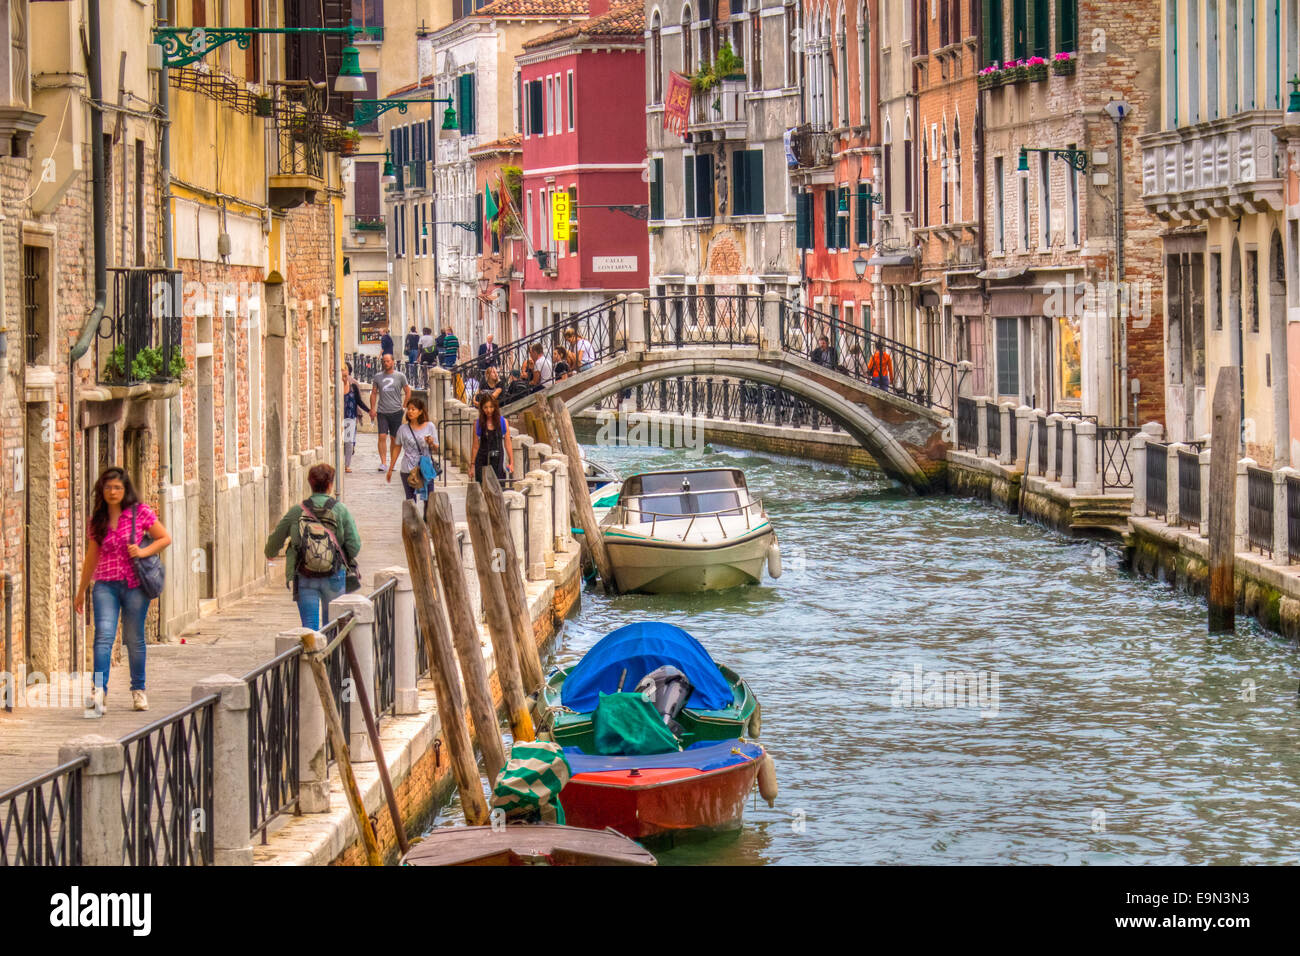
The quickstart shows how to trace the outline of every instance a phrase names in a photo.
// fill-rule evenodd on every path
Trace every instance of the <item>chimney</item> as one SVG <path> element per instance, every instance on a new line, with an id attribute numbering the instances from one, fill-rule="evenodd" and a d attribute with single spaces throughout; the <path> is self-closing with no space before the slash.
<path id="1" fill-rule="evenodd" d="M 589 17 L 594 18 L 600 16 L 608 12 L 611 4 L 610 0 L 589 0 Z"/>

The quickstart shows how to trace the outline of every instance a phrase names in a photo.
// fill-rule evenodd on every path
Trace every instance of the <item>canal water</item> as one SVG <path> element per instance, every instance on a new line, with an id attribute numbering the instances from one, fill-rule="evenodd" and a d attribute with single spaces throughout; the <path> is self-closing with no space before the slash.
<path id="1" fill-rule="evenodd" d="M 1207 637 L 1203 602 L 1120 571 L 1117 553 L 1088 542 L 1073 542 L 967 499 L 912 497 L 878 474 L 706 445 L 703 457 L 655 448 L 587 447 L 589 456 L 623 474 L 663 467 L 737 466 L 764 501 L 780 539 L 786 573 L 759 586 L 701 595 L 607 597 L 589 589 L 556 644 L 557 663 L 572 664 L 607 631 L 632 621 L 657 618 L 683 626 L 748 680 L 763 706 L 762 740 L 774 757 L 781 790 L 775 809 L 754 797 L 741 832 L 677 846 L 660 854 L 662 864 L 871 863 L 1197 864 L 1297 862 L 1300 821 L 1300 766 L 1297 647 L 1246 622 L 1230 635 Z"/>

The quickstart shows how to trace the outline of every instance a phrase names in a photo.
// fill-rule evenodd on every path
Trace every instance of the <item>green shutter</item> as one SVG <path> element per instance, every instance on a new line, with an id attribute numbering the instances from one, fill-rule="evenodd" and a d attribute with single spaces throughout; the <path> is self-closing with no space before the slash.
<path id="1" fill-rule="evenodd" d="M 1031 51 L 1033 55 L 1046 58 L 1050 55 L 1050 32 L 1049 13 L 1050 7 L 1049 0 L 1033 0 L 1031 35 Z"/>
<path id="2" fill-rule="evenodd" d="M 473 74 L 463 74 L 458 77 L 458 88 L 457 107 L 459 123 L 458 128 L 462 134 L 475 134 L 475 79 Z"/>
<path id="3" fill-rule="evenodd" d="M 482 194 L 477 194 L 475 205 L 475 250 L 477 255 L 482 255 L 483 251 L 483 230 L 484 226 L 483 205 L 483 199 Z"/>
<path id="4" fill-rule="evenodd" d="M 983 31 L 985 42 L 985 65 L 996 63 L 1000 65 L 1004 58 L 1003 36 L 1002 32 L 1004 25 L 1002 0 L 983 0 Z"/>
<path id="5" fill-rule="evenodd" d="M 865 245 L 868 241 L 868 232 L 870 217 L 870 204 L 867 198 L 867 184 L 860 181 L 857 185 L 855 208 L 855 243 Z"/>
<path id="6" fill-rule="evenodd" d="M 697 191 L 696 210 L 697 216 L 705 218 L 712 218 L 715 212 L 713 155 L 699 156 L 696 174 L 696 183 Z"/>
<path id="7" fill-rule="evenodd" d="M 687 153 L 684 157 L 684 218 L 694 218 L 696 214 L 695 189 L 695 170 L 696 156 Z"/>
<path id="8" fill-rule="evenodd" d="M 751 215 L 762 215 L 765 211 L 764 196 L 763 149 L 746 151 L 748 168 L 746 180 L 748 191 L 748 207 Z"/>
<path id="9" fill-rule="evenodd" d="M 663 200 L 663 158 L 656 158 L 652 160 L 654 175 L 650 187 L 650 219 L 658 221 L 664 219 Z"/>
<path id="10" fill-rule="evenodd" d="M 1064 52 L 1075 52 L 1077 48 L 1077 0 L 1057 0 L 1057 50 Z"/>
<path id="11" fill-rule="evenodd" d="M 835 193 L 834 189 L 829 187 L 823 192 L 824 202 L 824 234 L 825 248 L 830 249 L 835 248 L 836 236 L 836 226 Z"/>
<path id="12" fill-rule="evenodd" d="M 1013 58 L 1022 60 L 1028 57 L 1027 6 L 1029 0 L 1012 0 L 1013 8 Z"/>
<path id="13" fill-rule="evenodd" d="M 748 212 L 747 207 L 748 191 L 746 186 L 747 168 L 744 150 L 738 149 L 732 153 L 732 215 L 744 215 Z"/>
<path id="14" fill-rule="evenodd" d="M 800 191 L 796 196 L 796 246 L 801 249 L 808 249 L 813 247 L 812 234 L 812 194 Z"/>

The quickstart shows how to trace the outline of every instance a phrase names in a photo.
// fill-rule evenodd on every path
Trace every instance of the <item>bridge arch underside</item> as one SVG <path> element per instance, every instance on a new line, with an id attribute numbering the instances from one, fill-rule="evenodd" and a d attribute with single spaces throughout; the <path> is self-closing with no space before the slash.
<path id="1" fill-rule="evenodd" d="M 551 388 L 550 394 L 562 396 L 570 412 L 578 412 L 615 393 L 641 384 L 679 376 L 702 375 L 723 376 L 778 387 L 800 397 L 834 420 L 870 454 L 887 474 L 920 493 L 932 490 L 946 461 L 942 437 L 944 418 L 939 414 L 908 406 L 900 400 L 809 363 L 775 358 L 766 359 L 706 356 L 688 357 L 677 350 L 657 360 L 652 353 L 603 364 Z"/>

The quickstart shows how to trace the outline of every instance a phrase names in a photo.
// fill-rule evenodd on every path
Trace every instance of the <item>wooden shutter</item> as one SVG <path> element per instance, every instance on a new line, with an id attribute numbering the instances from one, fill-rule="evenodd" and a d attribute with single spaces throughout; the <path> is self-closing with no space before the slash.
<path id="1" fill-rule="evenodd" d="M 458 101 L 459 129 L 462 134 L 472 134 L 476 132 L 475 99 L 475 74 L 469 74 L 463 74 L 458 77 Z"/>
<path id="2" fill-rule="evenodd" d="M 696 202 L 697 210 L 697 216 L 705 218 L 712 218 L 715 212 L 714 197 L 714 157 L 710 155 L 698 156 L 696 175 L 697 198 Z"/>
<path id="3" fill-rule="evenodd" d="M 656 158 L 652 160 L 654 171 L 654 175 L 650 185 L 650 219 L 658 221 L 664 219 L 663 200 L 663 158 Z"/>
<path id="4" fill-rule="evenodd" d="M 870 219 L 870 205 L 866 183 L 860 181 L 857 185 L 855 209 L 856 218 L 855 225 L 855 242 L 859 244 L 869 243 L 868 234 Z"/>
<path id="5" fill-rule="evenodd" d="M 763 153 L 761 149 L 746 151 L 746 157 L 747 171 L 746 182 L 748 193 L 748 210 L 750 215 L 761 215 L 765 212 L 764 196 Z"/>
<path id="6" fill-rule="evenodd" d="M 695 172 L 696 156 L 687 153 L 684 158 L 684 217 L 689 219 L 696 217 Z"/>
<path id="7" fill-rule="evenodd" d="M 1057 0 L 1057 51 L 1073 52 L 1077 51 L 1077 0 Z"/>
<path id="8" fill-rule="evenodd" d="M 357 161 L 355 167 L 354 214 L 359 217 L 375 217 L 381 215 L 380 186 L 380 168 L 378 162 L 368 161 Z"/>
<path id="9" fill-rule="evenodd" d="M 805 192 L 798 192 L 796 196 L 796 247 L 802 249 L 808 249 L 813 247 L 812 234 L 812 194 Z"/>
<path id="10" fill-rule="evenodd" d="M 533 80 L 528 85 L 530 89 L 529 104 L 530 119 L 529 123 L 531 135 L 539 135 L 544 133 L 544 106 L 541 80 Z"/>
<path id="11" fill-rule="evenodd" d="M 826 249 L 836 248 L 836 200 L 834 188 L 829 187 L 823 192 L 824 202 L 824 238 Z"/>

